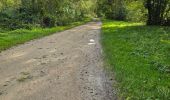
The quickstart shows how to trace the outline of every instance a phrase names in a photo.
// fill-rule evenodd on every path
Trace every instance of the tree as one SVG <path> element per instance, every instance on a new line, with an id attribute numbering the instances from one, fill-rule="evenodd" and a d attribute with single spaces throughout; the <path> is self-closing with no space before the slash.
<path id="1" fill-rule="evenodd" d="M 147 24 L 150 25 L 163 25 L 165 21 L 165 16 L 164 16 L 166 12 L 166 7 L 167 9 L 168 3 L 170 1 L 166 0 L 147 0 L 146 3 L 145 7 L 148 9 L 148 17 Z"/>
<path id="2" fill-rule="evenodd" d="M 64 25 L 77 21 L 82 20 L 87 17 L 91 17 L 95 16 L 96 5 L 96 1 L 98 0 L 0 0 L 0 27 L 3 28 L 15 29 L 28 27 L 29 26 L 33 27 L 36 26 L 48 27 L 52 27 L 56 25 Z"/>

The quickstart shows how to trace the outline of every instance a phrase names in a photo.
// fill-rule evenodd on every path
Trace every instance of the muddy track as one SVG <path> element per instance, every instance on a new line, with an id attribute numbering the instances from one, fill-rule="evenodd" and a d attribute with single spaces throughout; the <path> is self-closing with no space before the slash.
<path id="1" fill-rule="evenodd" d="M 114 92 L 112 89 L 111 83 L 106 74 L 103 68 L 102 53 L 100 42 L 99 44 L 100 36 L 101 22 L 91 22 L 84 25 L 65 31 L 54 34 L 50 36 L 45 37 L 41 39 L 31 41 L 0 53 L 0 100 L 114 100 Z"/>

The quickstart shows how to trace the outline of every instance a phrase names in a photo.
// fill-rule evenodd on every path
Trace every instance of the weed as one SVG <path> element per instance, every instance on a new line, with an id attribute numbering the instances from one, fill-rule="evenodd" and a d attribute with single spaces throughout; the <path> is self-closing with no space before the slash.
<path id="1" fill-rule="evenodd" d="M 32 78 L 33 77 L 29 74 L 31 73 L 25 72 L 21 72 L 21 74 L 19 78 L 16 80 L 19 82 L 23 82 L 27 80 Z"/>

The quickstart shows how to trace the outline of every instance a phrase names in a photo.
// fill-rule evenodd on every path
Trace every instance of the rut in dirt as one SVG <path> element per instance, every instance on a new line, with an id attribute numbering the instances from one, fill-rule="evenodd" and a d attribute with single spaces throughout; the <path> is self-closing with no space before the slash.
<path id="1" fill-rule="evenodd" d="M 115 92 L 112 88 L 112 84 L 107 75 L 103 67 L 102 52 L 101 46 L 99 42 L 100 38 L 101 22 L 91 22 L 84 25 L 48 36 L 41 39 L 31 41 L 19 46 L 10 49 L 0 53 L 0 100 L 112 100 L 116 99 L 114 96 Z"/>

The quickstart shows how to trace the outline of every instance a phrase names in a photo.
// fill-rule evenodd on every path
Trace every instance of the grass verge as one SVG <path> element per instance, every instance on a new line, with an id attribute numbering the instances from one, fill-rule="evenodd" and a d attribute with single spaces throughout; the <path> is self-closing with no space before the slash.
<path id="1" fill-rule="evenodd" d="M 20 29 L 12 31 L 6 31 L 4 32 L 0 31 L 0 52 L 9 48 L 16 45 L 24 43 L 30 40 L 40 38 L 54 33 L 65 30 L 72 28 L 76 26 L 84 24 L 90 21 L 88 18 L 87 20 L 86 20 L 79 22 L 75 22 L 66 26 L 59 26 L 52 28 L 35 28 L 31 30 L 24 29 Z"/>
<path id="2" fill-rule="evenodd" d="M 105 54 L 106 63 L 113 72 L 114 70 L 116 80 L 118 83 L 119 93 L 119 97 L 124 99 L 131 100 L 168 100 L 170 97 L 170 27 L 148 26 L 143 25 L 145 24 L 139 23 L 132 23 L 119 21 L 103 20 L 102 32 L 101 36 L 102 44 Z"/>

